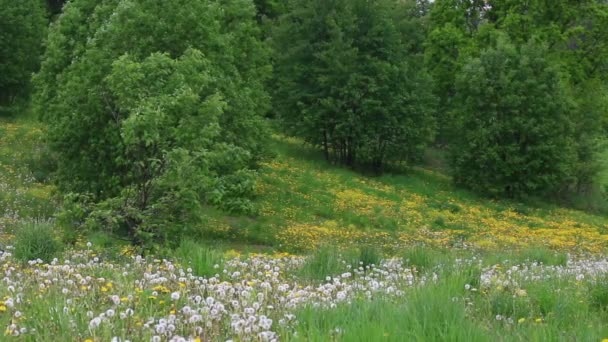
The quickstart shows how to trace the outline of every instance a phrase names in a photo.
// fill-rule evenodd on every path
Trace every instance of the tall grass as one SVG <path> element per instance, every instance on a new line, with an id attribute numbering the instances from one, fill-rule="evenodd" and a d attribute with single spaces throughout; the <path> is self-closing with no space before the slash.
<path id="1" fill-rule="evenodd" d="M 192 268 L 194 274 L 200 276 L 213 276 L 219 273 L 223 270 L 224 260 L 224 255 L 220 249 L 198 243 L 196 241 L 185 239 L 180 244 L 178 248 L 174 252 L 174 257 L 186 267 Z"/>
<path id="2" fill-rule="evenodd" d="M 16 228 L 16 233 L 14 243 L 14 254 L 15 258 L 22 261 L 26 261 L 40 259 L 46 262 L 50 262 L 54 257 L 59 256 L 62 246 L 53 232 L 53 224 L 49 221 L 28 220 L 20 223 Z"/>

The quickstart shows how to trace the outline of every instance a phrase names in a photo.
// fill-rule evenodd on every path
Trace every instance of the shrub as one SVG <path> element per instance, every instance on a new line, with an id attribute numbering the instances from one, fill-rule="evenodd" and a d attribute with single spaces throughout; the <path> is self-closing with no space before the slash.
<path id="1" fill-rule="evenodd" d="M 49 144 L 58 159 L 56 177 L 61 190 L 92 199 L 85 220 L 89 228 L 108 230 L 143 245 L 160 242 L 177 243 L 181 234 L 200 225 L 203 206 L 212 205 L 231 211 L 251 212 L 253 208 L 249 200 L 253 194 L 256 163 L 264 158 L 268 133 L 263 118 L 269 100 L 263 86 L 269 72 L 268 55 L 255 19 L 255 7 L 251 1 L 179 1 L 175 2 L 108 0 L 103 1 L 83 0 L 66 3 L 62 13 L 50 30 L 47 52 L 40 72 L 36 77 L 36 107 L 49 126 Z"/>
<path id="2" fill-rule="evenodd" d="M 55 237 L 53 233 L 53 227 L 52 223 L 43 221 L 30 221 L 21 223 L 16 230 L 14 245 L 14 254 L 15 258 L 22 261 L 26 261 L 40 259 L 46 262 L 50 262 L 61 251 L 61 244 Z"/>

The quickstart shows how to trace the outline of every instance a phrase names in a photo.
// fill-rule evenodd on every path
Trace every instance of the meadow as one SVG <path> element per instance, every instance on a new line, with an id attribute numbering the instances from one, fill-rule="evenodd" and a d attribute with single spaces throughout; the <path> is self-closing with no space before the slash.
<path id="1" fill-rule="evenodd" d="M 25 119 L 0 122 L 0 268 L 3 274 L 0 289 L 0 326 L 4 329 L 0 340 L 31 341 L 602 341 L 608 338 L 608 262 L 605 257 L 608 240 L 608 220 L 604 216 L 547 204 L 490 200 L 459 189 L 437 168 L 398 169 L 381 177 L 370 176 L 327 164 L 318 152 L 291 138 L 274 137 L 275 158 L 263 165 L 257 187 L 257 215 L 229 215 L 210 208 L 204 227 L 176 248 L 144 252 L 102 233 L 80 234 L 72 245 L 62 242 L 64 232 L 55 224 L 60 201 L 49 177 L 43 139 L 45 126 Z"/>

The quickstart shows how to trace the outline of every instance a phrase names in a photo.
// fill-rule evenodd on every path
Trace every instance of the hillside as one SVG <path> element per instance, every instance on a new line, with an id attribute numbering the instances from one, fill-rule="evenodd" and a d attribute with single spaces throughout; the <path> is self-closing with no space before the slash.
<path id="1" fill-rule="evenodd" d="M 406 338 L 421 341 L 530 341 L 567 340 L 598 341 L 608 335 L 604 322 L 608 305 L 605 218 L 554 206 L 533 207 L 522 204 L 487 200 L 454 188 L 444 175 L 419 168 L 403 174 L 369 177 L 324 163 L 317 152 L 292 139 L 275 137 L 276 158 L 263 166 L 258 191 L 259 216 L 240 217 L 209 209 L 208 219 L 200 234 L 182 242 L 177 250 L 161 249 L 142 258 L 137 250 L 106 234 L 82 232 L 75 244 L 53 251 L 54 261 L 31 260 L 24 263 L 23 252 L 35 259 L 52 241 L 63 237 L 52 220 L 58 206 L 43 163 L 46 159 L 41 138 L 45 127 L 28 121 L 3 121 L 0 126 L 1 209 L 0 264 L 4 276 L 0 294 L 0 326 L 5 327 L 5 339 L 91 341 L 402 341 Z M 29 235 L 33 228 L 41 237 Z"/>
<path id="2" fill-rule="evenodd" d="M 254 238 L 259 238 L 280 248 L 292 251 L 307 251 L 323 244 L 356 245 L 360 244 L 378 246 L 387 251 L 398 251 L 406 246 L 419 245 L 447 248 L 469 248 L 485 250 L 503 249 L 507 250 L 534 247 L 583 252 L 598 253 L 605 251 L 608 246 L 608 218 L 548 204 L 534 206 L 513 202 L 488 199 L 454 187 L 447 176 L 439 172 L 419 167 L 396 174 L 388 174 L 378 177 L 369 177 L 347 169 L 330 165 L 322 159 L 321 153 L 306 147 L 297 140 L 275 136 L 276 158 L 264 165 L 258 189 L 260 217 L 256 218 L 247 232 Z M 240 234 L 239 227 L 235 226 L 234 236 Z M 218 231 L 230 229 L 219 225 Z"/>

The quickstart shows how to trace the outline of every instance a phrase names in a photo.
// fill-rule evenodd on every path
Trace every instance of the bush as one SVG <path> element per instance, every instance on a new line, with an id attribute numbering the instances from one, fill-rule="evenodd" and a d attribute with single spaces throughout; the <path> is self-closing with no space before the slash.
<path id="1" fill-rule="evenodd" d="M 24 222 L 17 227 L 16 230 L 14 245 L 14 254 L 15 258 L 22 261 L 26 261 L 40 259 L 46 262 L 50 262 L 61 250 L 61 244 L 55 237 L 53 233 L 53 226 L 50 222 L 40 221 L 31 221 L 29 222 Z"/>
<path id="2" fill-rule="evenodd" d="M 512 197 L 546 194 L 557 191 L 573 177 L 576 154 L 573 125 L 570 115 L 573 109 L 572 101 L 565 89 L 559 73 L 546 57 L 547 49 L 533 42 L 517 48 L 502 37 L 495 48 L 490 48 L 482 52 L 479 58 L 471 58 L 457 77 L 457 124 L 458 137 L 451 151 L 455 182 L 485 194 Z"/>
<path id="3" fill-rule="evenodd" d="M 90 228 L 109 230 L 142 245 L 160 242 L 176 243 L 180 234 L 199 225 L 204 205 L 213 205 L 231 211 L 250 212 L 257 163 L 266 156 L 266 141 L 269 136 L 263 119 L 269 100 L 263 86 L 269 73 L 268 55 L 255 19 L 256 11 L 252 2 L 238 0 L 220 1 L 179 1 L 175 2 L 108 0 L 83 0 L 66 3 L 62 13 L 50 30 L 47 52 L 40 72 L 36 77 L 36 108 L 49 126 L 49 143 L 58 160 L 56 175 L 61 190 L 92 199 L 85 220 Z"/>

